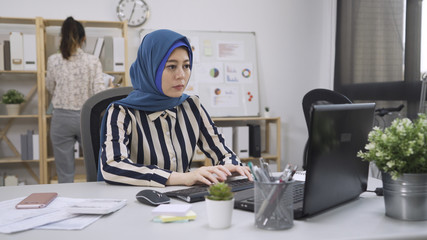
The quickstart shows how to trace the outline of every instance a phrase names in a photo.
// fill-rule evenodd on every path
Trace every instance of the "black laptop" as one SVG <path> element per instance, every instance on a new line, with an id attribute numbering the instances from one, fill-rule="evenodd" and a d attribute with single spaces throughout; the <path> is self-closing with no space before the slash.
<path id="1" fill-rule="evenodd" d="M 309 130 L 309 137 L 307 161 L 306 178 L 305 182 L 297 182 L 294 186 L 294 218 L 299 219 L 314 215 L 334 207 L 358 198 L 360 194 L 366 191 L 369 165 L 369 163 L 362 160 L 356 156 L 358 151 L 364 148 L 367 141 L 368 134 L 373 125 L 375 103 L 360 103 L 358 104 L 349 104 L 315 105 L 313 108 Z M 253 196 L 253 189 L 235 193 L 235 208 L 254 211 Z"/>

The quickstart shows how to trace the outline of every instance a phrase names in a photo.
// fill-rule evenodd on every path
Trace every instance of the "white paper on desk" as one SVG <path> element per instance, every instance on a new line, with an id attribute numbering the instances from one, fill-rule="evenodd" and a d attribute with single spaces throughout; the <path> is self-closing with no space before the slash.
<path id="1" fill-rule="evenodd" d="M 102 215 L 79 215 L 74 217 L 57 222 L 52 223 L 38 227 L 36 228 L 38 229 L 53 230 L 80 230 L 88 226 L 100 218 L 101 218 Z"/>
<path id="2" fill-rule="evenodd" d="M 16 209 L 15 206 L 24 197 L 0 202 L 0 233 L 10 233 L 22 231 L 45 225 L 51 223 L 55 223 L 64 220 L 73 218 L 78 215 L 71 213 L 67 211 L 68 207 L 87 201 L 88 199 L 69 198 L 59 197 L 57 198 L 45 208 L 37 209 Z M 74 221 L 69 222 L 65 221 L 60 224 L 51 226 L 53 228 L 58 229 L 75 229 Z M 82 229 L 98 219 L 99 217 L 95 215 L 91 221 L 81 221 L 78 228 Z M 74 219 L 78 221 L 80 219 Z M 62 225 L 62 228 L 58 227 Z"/>
<path id="3" fill-rule="evenodd" d="M 67 212 L 64 209 L 71 204 L 82 201 L 82 199 L 65 198 L 59 197 L 57 198 L 50 204 L 47 207 L 38 209 L 16 209 L 15 207 L 17 203 L 21 201 L 25 197 L 19 198 L 0 202 L 0 212 L 2 213 L 0 216 L 0 233 L 11 233 L 26 230 L 43 225 L 73 217 L 75 216 Z"/>
<path id="4" fill-rule="evenodd" d="M 35 228 L 39 226 L 59 221 L 73 217 L 74 217 L 74 215 L 66 212 L 64 211 L 59 210 L 54 212 L 30 218 L 17 222 L 0 227 L 0 233 L 11 233 L 23 231 Z"/>

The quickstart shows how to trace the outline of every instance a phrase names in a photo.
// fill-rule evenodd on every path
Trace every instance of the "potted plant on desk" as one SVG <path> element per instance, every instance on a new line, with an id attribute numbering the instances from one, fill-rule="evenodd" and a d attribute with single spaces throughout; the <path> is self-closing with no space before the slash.
<path id="1" fill-rule="evenodd" d="M 418 118 L 412 122 L 409 118 L 400 119 L 396 119 L 392 122 L 391 126 L 383 130 L 376 127 L 369 133 L 368 140 L 368 144 L 365 146 L 366 152 L 359 151 L 358 156 L 365 160 L 370 161 L 375 163 L 382 173 L 385 208 L 386 215 L 395 218 L 405 220 L 427 220 L 427 120 L 425 114 L 419 114 Z"/>
<path id="2" fill-rule="evenodd" d="M 20 108 L 20 104 L 24 102 L 25 101 L 24 96 L 23 94 L 18 91 L 14 89 L 10 89 L 2 96 L 1 103 L 5 104 L 6 106 L 7 111 L 8 115 L 18 115 L 19 113 Z"/>
<path id="3" fill-rule="evenodd" d="M 209 194 L 206 197 L 206 204 L 209 227 L 213 228 L 226 228 L 231 225 L 232 213 L 234 205 L 234 196 L 231 190 L 231 188 L 228 184 L 223 182 L 218 183 L 210 186 L 208 190 Z"/>

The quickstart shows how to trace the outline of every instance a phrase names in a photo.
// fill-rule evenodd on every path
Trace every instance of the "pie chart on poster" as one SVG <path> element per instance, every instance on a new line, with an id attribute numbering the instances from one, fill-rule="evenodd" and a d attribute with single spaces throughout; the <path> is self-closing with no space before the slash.
<path id="1" fill-rule="evenodd" d="M 218 77 L 219 73 L 219 70 L 216 68 L 212 68 L 210 71 L 210 76 L 214 78 Z"/>
<path id="2" fill-rule="evenodd" d="M 242 76 L 246 78 L 249 78 L 251 75 L 251 70 L 247 68 L 246 68 L 242 70 Z"/>

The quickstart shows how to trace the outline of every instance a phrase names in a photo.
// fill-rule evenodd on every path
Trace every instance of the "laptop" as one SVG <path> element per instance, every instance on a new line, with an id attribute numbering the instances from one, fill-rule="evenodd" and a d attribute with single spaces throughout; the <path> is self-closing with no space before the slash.
<path id="1" fill-rule="evenodd" d="M 356 156 L 358 151 L 363 149 L 367 142 L 368 133 L 372 130 L 375 104 L 373 103 L 359 103 L 355 104 L 313 105 L 309 130 L 309 137 L 307 157 L 307 165 L 305 175 L 305 182 L 297 182 L 294 186 L 294 219 L 299 219 L 314 215 L 358 198 L 360 194 L 366 191 L 369 167 L 369 163 L 360 159 Z M 235 193 L 235 208 L 251 211 L 254 211 L 253 193 L 253 189 Z M 300 192 L 301 198 L 297 197 L 295 192 Z"/>

